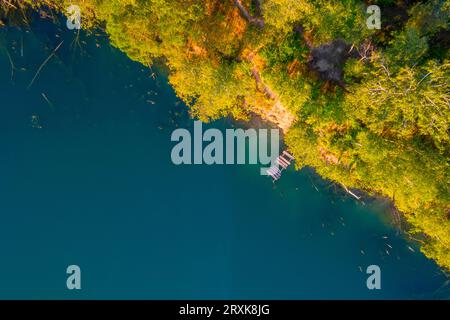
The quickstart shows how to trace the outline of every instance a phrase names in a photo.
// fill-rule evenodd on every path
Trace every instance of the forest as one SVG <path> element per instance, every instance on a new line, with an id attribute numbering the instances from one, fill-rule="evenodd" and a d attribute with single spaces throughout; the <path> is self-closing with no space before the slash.
<path id="1" fill-rule="evenodd" d="M 10 0 L 1 2 L 0 27 L 10 20 L 24 20 L 30 10 L 59 12 L 65 14 L 68 6 L 74 3 L 81 8 L 82 28 L 88 32 L 100 29 L 107 33 L 112 44 L 134 60 L 148 66 L 162 60 L 169 70 L 169 80 L 179 97 L 189 106 L 192 117 L 207 122 L 223 117 L 245 120 L 257 115 L 281 128 L 288 148 L 296 156 L 296 168 L 312 167 L 323 177 L 344 187 L 361 190 L 370 195 L 389 198 L 411 225 L 410 234 L 421 243 L 421 251 L 445 269 L 450 270 L 449 124 L 450 117 L 449 92 L 450 67 L 449 54 L 449 0 L 408 1 L 394 0 L 166 0 Z M 369 16 L 366 10 L 369 5 L 378 5 L 381 10 L 381 29 L 370 29 L 366 23 Z"/>

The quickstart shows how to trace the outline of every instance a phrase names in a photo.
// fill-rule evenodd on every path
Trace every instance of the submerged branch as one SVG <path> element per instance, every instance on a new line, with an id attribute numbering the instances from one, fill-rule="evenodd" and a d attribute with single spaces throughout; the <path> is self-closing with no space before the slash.
<path id="1" fill-rule="evenodd" d="M 56 52 L 60 47 L 63 43 L 65 41 L 61 41 L 60 43 L 52 52 L 47 58 L 41 65 L 37 71 L 35 75 L 30 83 L 27 88 L 28 89 L 32 86 L 35 80 L 38 76 L 43 68 L 48 62 L 55 54 Z"/>
<path id="2" fill-rule="evenodd" d="M 15 66 L 14 64 L 11 56 L 7 49 L 5 47 L 5 51 L 9 60 L 11 68 L 11 81 L 13 80 L 14 74 Z"/>

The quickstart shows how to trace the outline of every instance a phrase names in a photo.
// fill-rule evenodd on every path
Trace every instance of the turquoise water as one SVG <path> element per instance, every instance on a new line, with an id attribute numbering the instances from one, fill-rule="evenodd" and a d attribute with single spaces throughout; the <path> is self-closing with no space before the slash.
<path id="1" fill-rule="evenodd" d="M 46 22 L 34 22 L 29 32 L 15 28 L 0 29 L 0 298 L 36 298 L 213 299 L 390 298 L 448 298 L 448 292 L 441 288 L 447 279 L 433 261 L 427 259 L 392 224 L 386 205 L 377 200 L 362 204 L 347 197 L 330 183 L 320 179 L 310 170 L 286 172 L 275 187 L 267 177 L 259 176 L 259 166 L 174 166 L 170 158 L 171 147 L 170 134 L 177 127 L 193 128 L 193 120 L 189 118 L 186 107 L 175 95 L 165 76 L 159 73 L 152 79 L 151 72 L 109 45 L 105 35 L 81 35 L 79 45 L 75 43 L 75 33 Z M 69 291 L 66 287 L 66 267 L 72 264 L 80 265 L 82 273 L 82 291 Z M 373 263 L 381 267 L 382 290 L 367 290 L 365 268 Z M 31 87 L 26 89 L 41 64 L 63 39 L 63 44 L 55 57 L 47 63 Z M 223 129 L 234 126 L 229 120 L 209 125 Z M 7 49 L 15 67 L 12 75 Z"/>

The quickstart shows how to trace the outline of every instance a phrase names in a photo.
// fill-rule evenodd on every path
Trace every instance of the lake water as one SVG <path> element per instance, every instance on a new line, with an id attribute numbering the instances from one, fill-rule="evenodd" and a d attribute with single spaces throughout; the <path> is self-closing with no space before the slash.
<path id="1" fill-rule="evenodd" d="M 75 42 L 75 33 L 47 22 L 34 22 L 28 31 L 15 28 L 0 28 L 0 298 L 37 298 L 209 299 L 395 298 L 448 298 L 448 293 L 440 288 L 447 279 L 434 262 L 424 257 L 416 246 L 393 226 L 386 205 L 377 200 L 363 205 L 346 196 L 329 182 L 321 180 L 311 170 L 287 171 L 275 186 L 269 178 L 260 175 L 257 165 L 178 166 L 172 165 L 170 135 L 176 127 L 193 128 L 193 120 L 189 118 L 186 106 L 177 98 L 164 75 L 159 72 L 153 80 L 150 71 L 111 46 L 104 35 L 81 35 L 79 44 Z M 81 266 L 82 290 L 69 291 L 66 287 L 66 267 L 73 264 Z M 382 290 L 367 290 L 365 269 L 370 265 L 380 265 Z M 64 41 L 57 53 L 44 67 L 31 87 L 27 88 L 40 65 L 63 39 Z M 222 121 L 207 125 L 224 129 L 233 126 L 232 121 Z M 7 51 L 15 67 L 12 74 Z"/>

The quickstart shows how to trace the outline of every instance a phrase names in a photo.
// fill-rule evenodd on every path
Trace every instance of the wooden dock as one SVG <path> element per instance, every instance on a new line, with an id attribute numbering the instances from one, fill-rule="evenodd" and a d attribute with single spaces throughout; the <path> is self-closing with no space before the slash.
<path id="1" fill-rule="evenodd" d="M 282 155 L 281 155 L 276 159 L 276 163 L 271 167 L 267 170 L 267 174 L 272 178 L 274 182 L 280 179 L 282 174 L 282 171 L 287 169 L 295 158 L 288 152 L 287 151 L 283 151 Z"/>

